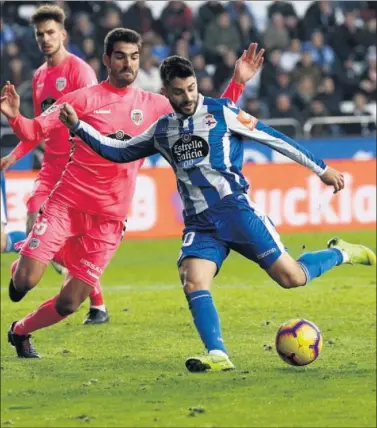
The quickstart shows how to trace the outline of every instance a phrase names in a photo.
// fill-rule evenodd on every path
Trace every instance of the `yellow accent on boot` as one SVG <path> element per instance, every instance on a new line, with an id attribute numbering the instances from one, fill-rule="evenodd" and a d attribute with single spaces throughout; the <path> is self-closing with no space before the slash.
<path id="1" fill-rule="evenodd" d="M 235 367 L 227 355 L 214 355 L 208 354 L 203 356 L 197 356 L 188 358 L 185 363 L 187 369 L 191 372 L 204 372 L 208 371 L 215 372 L 235 370 Z"/>
<path id="2" fill-rule="evenodd" d="M 346 254 L 348 258 L 344 263 L 353 264 L 359 264 L 363 265 L 376 266 L 376 256 L 374 252 L 370 249 L 362 245 L 349 243 L 339 238 L 335 237 L 328 241 L 328 248 L 335 248 Z"/>

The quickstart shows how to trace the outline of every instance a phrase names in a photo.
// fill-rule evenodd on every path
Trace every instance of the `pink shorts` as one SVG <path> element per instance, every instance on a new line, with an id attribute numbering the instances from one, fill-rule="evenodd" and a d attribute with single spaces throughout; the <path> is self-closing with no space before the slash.
<path id="1" fill-rule="evenodd" d="M 33 190 L 26 204 L 27 208 L 27 214 L 38 212 L 44 203 L 47 199 L 51 191 L 55 187 L 56 181 L 41 180 L 39 178 L 35 180 Z"/>
<path id="2" fill-rule="evenodd" d="M 77 210 L 57 203 L 50 199 L 44 205 L 43 212 L 39 215 L 33 228 L 22 247 L 21 254 L 47 264 L 54 259 L 61 262 L 68 270 L 72 276 L 90 285 L 94 288 L 121 242 L 124 231 L 124 225 L 122 221 L 110 219 L 102 216 L 87 214 Z"/>

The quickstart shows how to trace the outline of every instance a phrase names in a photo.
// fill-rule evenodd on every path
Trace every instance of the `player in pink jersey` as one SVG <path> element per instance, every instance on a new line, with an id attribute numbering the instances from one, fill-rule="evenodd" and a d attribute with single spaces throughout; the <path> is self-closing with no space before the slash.
<path id="1" fill-rule="evenodd" d="M 31 18 L 31 23 L 34 27 L 35 35 L 38 47 L 45 56 L 46 61 L 35 73 L 33 79 L 33 100 L 35 116 L 39 116 L 61 97 L 77 89 L 90 86 L 98 82 L 94 71 L 89 65 L 79 58 L 71 54 L 65 49 L 64 44 L 67 34 L 64 28 L 65 15 L 63 10 L 55 5 L 44 5 L 37 9 Z M 60 127 L 49 129 L 48 134 L 43 137 L 45 150 L 42 167 L 35 182 L 33 192 L 27 203 L 27 214 L 26 235 L 30 232 L 35 222 L 40 209 L 60 177 L 69 158 L 71 148 L 68 131 Z M 109 316 L 104 303 L 100 285 L 92 291 L 90 296 L 91 306 L 84 324 L 94 324 L 108 321 Z M 10 154 L 1 159 L 1 169 L 5 170 L 14 164 L 19 159 L 38 145 L 41 139 L 20 142 Z M 51 262 L 55 269 L 60 273 L 64 273 L 64 269 L 59 263 Z"/>
<path id="2" fill-rule="evenodd" d="M 19 300 L 38 283 L 51 259 L 58 256 L 70 272 L 59 295 L 42 304 L 36 311 L 18 322 L 14 321 L 7 335 L 20 357 L 35 358 L 39 356 L 30 344 L 30 332 L 57 323 L 75 311 L 85 299 L 96 284 L 122 239 L 124 221 L 134 193 L 136 178 L 142 162 L 115 165 L 99 156 L 78 139 L 74 139 L 71 156 L 61 177 L 44 206 L 43 210 L 22 248 L 20 260 L 10 284 L 10 297 Z M 135 79 L 138 71 L 141 38 L 135 31 L 123 29 L 115 29 L 108 34 L 105 40 L 105 52 L 103 59 L 109 73 L 108 80 L 90 88 L 83 88 L 65 96 L 34 120 L 26 119 L 19 114 L 19 98 L 13 86 L 6 85 L 1 96 L 1 110 L 10 120 L 11 125 L 20 138 L 32 140 L 43 138 L 50 128 L 63 126 L 59 120 L 59 107 L 66 102 L 72 104 L 82 119 L 100 129 L 102 133 L 114 136 L 119 139 L 126 139 L 145 130 L 160 116 L 173 111 L 168 99 L 158 94 L 149 93 L 130 86 Z M 261 65 L 263 53 L 256 55 L 256 46 L 252 45 L 236 64 L 235 81 L 231 82 L 224 95 L 236 101 L 248 79 L 252 77 Z M 129 119 L 127 125 L 124 130 L 125 119 Z"/>

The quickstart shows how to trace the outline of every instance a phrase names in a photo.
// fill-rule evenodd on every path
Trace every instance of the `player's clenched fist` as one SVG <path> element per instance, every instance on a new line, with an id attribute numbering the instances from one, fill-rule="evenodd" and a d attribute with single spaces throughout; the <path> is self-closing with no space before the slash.
<path id="1" fill-rule="evenodd" d="M 59 118 L 62 123 L 66 126 L 71 129 L 72 128 L 76 125 L 79 119 L 74 109 L 70 104 L 66 103 L 65 103 L 61 105 L 60 109 Z"/>
<path id="2" fill-rule="evenodd" d="M 334 193 L 336 193 L 344 188 L 344 175 L 335 169 L 329 166 L 328 166 L 323 174 L 320 178 L 326 185 L 329 185 L 334 187 Z"/>

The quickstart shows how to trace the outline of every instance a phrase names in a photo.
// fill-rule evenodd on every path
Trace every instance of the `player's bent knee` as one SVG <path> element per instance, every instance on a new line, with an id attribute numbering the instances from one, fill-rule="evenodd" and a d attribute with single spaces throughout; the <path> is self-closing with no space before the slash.
<path id="1" fill-rule="evenodd" d="M 80 305 L 81 304 L 77 304 L 74 300 L 68 299 L 63 299 L 58 297 L 55 302 L 55 310 L 62 316 L 67 316 L 72 314 L 77 310 Z"/>
<path id="2" fill-rule="evenodd" d="M 14 276 L 13 277 L 13 282 L 15 289 L 22 292 L 27 291 L 28 291 L 35 287 L 38 283 L 40 279 L 40 275 L 35 273 L 31 272 L 27 269 L 22 268 L 18 267 L 15 272 Z"/>
<path id="3" fill-rule="evenodd" d="M 306 282 L 306 280 L 304 276 L 295 274 L 296 273 L 285 273 L 280 276 L 280 277 L 276 279 L 277 282 L 282 288 L 287 289 L 295 288 L 297 287 L 304 286 Z"/>

